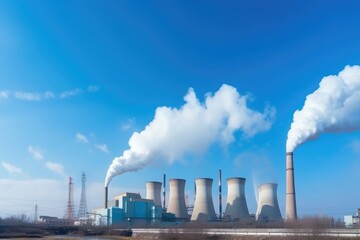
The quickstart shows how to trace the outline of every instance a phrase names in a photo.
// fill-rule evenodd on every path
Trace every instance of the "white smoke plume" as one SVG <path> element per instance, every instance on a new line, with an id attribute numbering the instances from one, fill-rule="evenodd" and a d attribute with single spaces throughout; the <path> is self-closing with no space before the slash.
<path id="1" fill-rule="evenodd" d="M 358 130 L 360 129 L 360 66 L 347 66 L 337 75 L 333 75 L 324 77 L 319 84 L 319 88 L 315 91 L 306 97 L 305 103 L 302 110 L 296 110 L 294 114 L 292 123 L 288 135 L 286 146 L 286 152 L 293 152 L 297 146 L 309 140 L 316 139 L 321 133 L 330 132 L 344 132 Z"/>
<path id="2" fill-rule="evenodd" d="M 140 132 L 134 132 L 129 141 L 130 148 L 122 153 L 123 155 L 114 159 L 107 172 L 105 183 L 106 187 L 113 177 L 131 171 L 137 171 L 153 161 L 161 161 L 165 160 L 171 163 L 187 153 L 191 154 L 204 152 L 212 143 L 219 141 L 225 145 L 234 141 L 234 132 L 241 131 L 244 137 L 253 137 L 256 133 L 268 130 L 271 126 L 275 115 L 275 108 L 270 106 L 266 106 L 263 113 L 255 111 L 247 107 L 248 95 L 241 96 L 234 87 L 227 85 L 222 85 L 220 89 L 214 94 L 208 93 L 202 104 L 196 96 L 194 90 L 190 88 L 184 98 L 185 104 L 179 108 L 161 107 L 157 107 L 154 119 Z"/>

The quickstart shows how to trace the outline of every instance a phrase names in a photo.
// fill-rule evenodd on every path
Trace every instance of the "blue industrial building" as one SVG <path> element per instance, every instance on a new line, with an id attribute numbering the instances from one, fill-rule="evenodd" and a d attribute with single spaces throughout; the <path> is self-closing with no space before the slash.
<path id="1" fill-rule="evenodd" d="M 155 206 L 153 200 L 145 199 L 141 198 L 141 195 L 137 193 L 124 193 L 115 197 L 114 200 L 110 203 L 108 208 L 96 209 L 95 208 L 94 213 L 95 225 L 110 225 L 123 224 L 127 222 L 141 221 L 142 222 L 149 222 L 159 220 L 162 218 L 162 206 Z"/>

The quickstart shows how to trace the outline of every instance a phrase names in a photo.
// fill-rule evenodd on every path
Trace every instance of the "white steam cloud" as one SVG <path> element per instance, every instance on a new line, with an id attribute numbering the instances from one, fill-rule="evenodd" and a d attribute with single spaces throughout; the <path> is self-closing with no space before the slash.
<path id="1" fill-rule="evenodd" d="M 252 110 L 247 106 L 248 96 L 241 96 L 234 87 L 227 85 L 223 85 L 214 95 L 207 93 L 204 103 L 201 103 L 195 94 L 194 90 L 190 88 L 184 98 L 185 104 L 179 108 L 161 107 L 157 107 L 154 119 L 149 123 L 143 131 L 139 132 L 134 132 L 129 141 L 130 148 L 122 153 L 123 155 L 114 159 L 107 172 L 105 183 L 106 187 L 113 177 L 130 171 L 136 171 L 156 160 L 166 160 L 171 163 L 187 153 L 191 154 L 204 152 L 211 144 L 219 140 L 225 145 L 234 141 L 234 132 L 241 131 L 245 137 L 251 137 L 260 132 L 268 130 L 271 126 L 275 115 L 275 108 L 267 105 L 263 113 Z"/>
<path id="2" fill-rule="evenodd" d="M 296 110 L 294 114 L 292 123 L 288 135 L 286 146 L 286 152 L 293 152 L 297 146 L 309 140 L 317 138 L 321 133 L 328 132 L 344 132 L 358 130 L 360 129 L 360 66 L 346 66 L 338 75 L 324 77 L 319 84 L 319 88 L 314 92 L 307 96 L 302 110 Z"/>

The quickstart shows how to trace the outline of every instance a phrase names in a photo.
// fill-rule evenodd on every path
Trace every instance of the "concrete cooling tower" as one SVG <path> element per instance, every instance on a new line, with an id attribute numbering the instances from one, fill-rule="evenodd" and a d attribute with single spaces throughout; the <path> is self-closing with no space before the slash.
<path id="1" fill-rule="evenodd" d="M 147 182 L 146 183 L 146 199 L 149 199 L 154 201 L 155 206 L 161 206 L 161 188 L 162 184 L 161 182 L 149 181 Z"/>
<path id="2" fill-rule="evenodd" d="M 244 178 L 228 178 L 227 181 L 227 202 L 225 212 L 225 218 L 230 218 L 230 220 L 242 220 L 249 219 L 249 213 L 246 201 L 245 194 L 245 183 L 246 179 Z"/>
<path id="3" fill-rule="evenodd" d="M 169 202 L 167 212 L 175 214 L 176 219 L 177 218 L 183 219 L 187 219 L 189 218 L 185 202 L 185 197 L 184 193 L 185 187 L 185 182 L 187 182 L 183 179 L 170 179 L 169 182 L 170 191 L 169 196 Z"/>
<path id="4" fill-rule="evenodd" d="M 259 186 L 258 187 L 258 204 L 256 214 L 256 220 L 261 221 L 277 221 L 282 220 L 282 218 L 278 203 L 277 194 L 277 184 L 273 183 L 267 183 Z"/>
<path id="5" fill-rule="evenodd" d="M 216 216 L 213 203 L 212 196 L 212 185 L 213 179 L 207 178 L 199 178 L 195 180 L 196 192 L 194 207 L 193 212 L 191 218 L 192 221 L 201 221 L 216 220 Z"/>

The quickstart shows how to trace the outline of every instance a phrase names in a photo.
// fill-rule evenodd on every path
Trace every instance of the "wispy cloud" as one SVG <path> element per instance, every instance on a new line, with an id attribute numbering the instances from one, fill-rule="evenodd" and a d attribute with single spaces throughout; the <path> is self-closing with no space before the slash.
<path id="1" fill-rule="evenodd" d="M 22 169 L 11 164 L 10 163 L 2 162 L 2 166 L 3 166 L 5 170 L 11 174 L 21 174 L 23 172 Z"/>
<path id="2" fill-rule="evenodd" d="M 105 153 L 109 153 L 109 152 L 108 148 L 106 144 L 96 144 L 96 146 L 95 144 L 96 148 Z"/>
<path id="3" fill-rule="evenodd" d="M 31 145 L 29 145 L 28 148 L 28 153 L 36 160 L 42 160 L 44 158 L 43 154 L 41 150 L 36 148 Z"/>
<path id="4" fill-rule="evenodd" d="M 121 129 L 124 131 L 126 131 L 130 129 L 134 124 L 135 120 L 134 118 L 131 118 L 127 120 L 127 122 L 121 125 Z"/>
<path id="5" fill-rule="evenodd" d="M 83 89 L 77 88 L 75 89 L 74 89 L 62 92 L 60 95 L 60 98 L 66 98 L 71 97 L 82 94 L 85 91 L 81 90 Z"/>
<path id="6" fill-rule="evenodd" d="M 73 97 L 79 95 L 80 95 L 86 92 L 88 93 L 92 93 L 96 92 L 100 90 L 100 87 L 96 85 L 91 85 L 84 89 L 86 90 L 79 88 L 77 88 L 61 92 L 60 94 L 56 94 L 52 91 L 46 91 L 42 93 L 37 92 L 19 91 L 0 90 L 0 99 L 10 98 L 12 97 L 19 100 L 28 101 L 40 101 L 48 99 L 53 99 L 58 98 L 63 99 Z"/>
<path id="7" fill-rule="evenodd" d="M 14 95 L 15 98 L 26 101 L 40 101 L 42 99 L 41 94 L 37 93 L 29 92 L 15 92 Z"/>
<path id="8" fill-rule="evenodd" d="M 44 98 L 46 99 L 51 98 L 55 98 L 55 96 L 53 92 L 49 91 L 48 91 L 44 93 Z"/>
<path id="9" fill-rule="evenodd" d="M 9 91 L 3 90 L 4 91 L 0 91 L 0 98 L 8 98 L 10 93 Z"/>
<path id="10" fill-rule="evenodd" d="M 87 91 L 90 92 L 95 92 L 99 91 L 100 87 L 96 85 L 90 85 L 89 87 L 88 85 Z"/>
<path id="11" fill-rule="evenodd" d="M 77 133 L 76 135 L 76 139 L 78 142 L 87 143 L 88 143 L 88 140 L 86 136 L 80 133 Z"/>
<path id="12" fill-rule="evenodd" d="M 59 163 L 50 162 L 46 162 L 45 164 L 46 168 L 47 168 L 52 171 L 60 175 L 64 176 L 65 174 L 63 165 Z"/>

